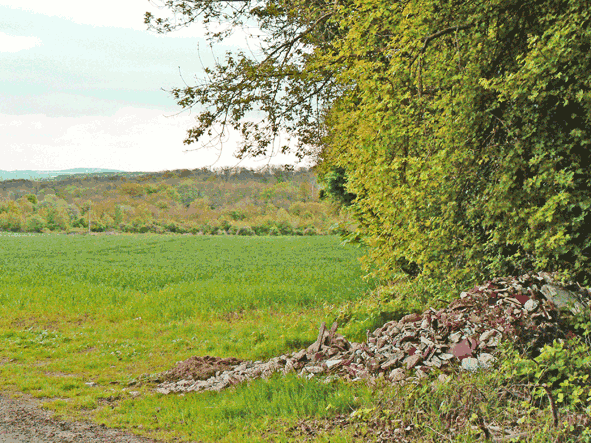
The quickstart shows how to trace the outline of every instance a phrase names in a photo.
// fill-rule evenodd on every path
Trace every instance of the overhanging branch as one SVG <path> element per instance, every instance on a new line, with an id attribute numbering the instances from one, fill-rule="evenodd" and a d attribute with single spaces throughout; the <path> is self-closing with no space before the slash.
<path id="1" fill-rule="evenodd" d="M 428 36 L 423 39 L 423 45 L 416 56 L 412 60 L 409 66 L 412 66 L 418 57 L 425 52 L 426 49 L 430 42 L 444 35 L 461 30 L 467 29 L 475 25 L 475 23 L 468 24 L 459 26 L 455 26 L 444 29 Z"/>

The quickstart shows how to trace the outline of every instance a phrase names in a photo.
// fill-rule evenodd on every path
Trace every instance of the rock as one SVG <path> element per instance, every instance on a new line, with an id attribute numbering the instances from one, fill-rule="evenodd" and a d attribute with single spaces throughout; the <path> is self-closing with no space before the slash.
<path id="1" fill-rule="evenodd" d="M 482 353 L 478 356 L 478 360 L 481 367 L 486 368 L 490 368 L 495 360 L 494 356 L 488 353 Z"/>
<path id="2" fill-rule="evenodd" d="M 412 323 L 416 322 L 422 319 L 421 315 L 416 313 L 415 313 L 404 316 L 398 323 L 404 325 L 402 324 Z"/>
<path id="3" fill-rule="evenodd" d="M 450 340 L 454 343 L 455 343 L 459 342 L 463 334 L 461 332 L 457 332 L 450 335 Z"/>
<path id="4" fill-rule="evenodd" d="M 581 301 L 579 295 L 573 292 L 552 284 L 543 285 L 540 290 L 547 300 L 553 302 L 556 307 L 561 310 L 566 309 L 570 310 L 574 314 L 578 314 L 584 310 L 585 306 Z"/>
<path id="5" fill-rule="evenodd" d="M 538 308 L 539 304 L 540 303 L 536 300 L 530 299 L 524 304 L 524 308 L 529 312 L 532 312 L 536 310 Z"/>
<path id="6" fill-rule="evenodd" d="M 410 356 L 405 360 L 406 366 L 407 369 L 411 369 L 415 366 L 422 360 L 422 356 L 419 354 L 415 354 Z"/>
<path id="7" fill-rule="evenodd" d="M 379 349 L 383 348 L 386 343 L 387 343 L 388 339 L 386 337 L 382 337 L 377 340 L 377 342 L 376 347 Z"/>
<path id="8" fill-rule="evenodd" d="M 367 341 L 352 344 L 336 332 L 336 322 L 329 331 L 324 323 L 320 328 L 316 342 L 307 349 L 273 358 L 265 362 L 237 362 L 228 369 L 216 367 L 211 377 L 204 379 L 167 380 L 159 385 L 155 391 L 164 393 L 218 390 L 259 377 L 267 377 L 276 372 L 297 371 L 299 376 L 309 378 L 329 372 L 331 377 L 374 382 L 381 377 L 403 385 L 409 376 L 409 371 L 414 369 L 416 374 L 413 380 L 423 378 L 433 368 L 449 367 L 455 363 L 454 355 L 460 360 L 462 369 L 472 371 L 491 367 L 496 358 L 489 351 L 499 345 L 503 338 L 514 340 L 520 349 L 538 347 L 552 339 L 565 339 L 567 332 L 557 320 L 555 306 L 569 306 L 576 309 L 591 303 L 587 299 L 591 292 L 573 292 L 554 284 L 550 276 L 524 276 L 493 280 L 462 294 L 460 298 L 441 310 L 429 309 L 421 314 L 406 315 L 400 322 L 390 321 L 367 336 Z M 205 356 L 202 363 L 216 363 L 221 359 Z M 448 379 L 442 375 L 440 381 Z"/>
<path id="9" fill-rule="evenodd" d="M 440 374 L 438 377 L 438 381 L 441 383 L 444 383 L 451 379 L 452 378 L 448 375 L 444 374 Z"/>
<path id="10" fill-rule="evenodd" d="M 305 371 L 312 374 L 318 374 L 324 372 L 324 368 L 321 366 L 312 366 L 310 367 L 305 367 L 304 370 Z"/>
<path id="11" fill-rule="evenodd" d="M 389 379 L 393 382 L 398 382 L 406 379 L 407 378 L 406 371 L 402 368 L 397 368 L 393 370 L 392 370 L 389 375 Z"/>
<path id="12" fill-rule="evenodd" d="M 328 360 L 326 361 L 326 365 L 329 370 L 334 367 L 339 366 L 342 364 L 343 360 L 341 359 L 338 359 L 334 360 Z"/>
<path id="13" fill-rule="evenodd" d="M 397 352 L 391 356 L 386 362 L 381 365 L 381 369 L 387 370 L 391 368 L 400 362 L 404 357 L 404 353 L 402 352 Z"/>
<path id="14" fill-rule="evenodd" d="M 427 346 L 434 346 L 434 342 L 433 342 L 425 337 L 422 337 L 421 335 L 420 339 L 421 343 L 425 344 Z"/>
<path id="15" fill-rule="evenodd" d="M 303 360 L 307 358 L 307 351 L 305 350 L 301 350 L 294 354 L 293 353 L 293 357 L 296 361 L 300 361 Z"/>
<path id="16" fill-rule="evenodd" d="M 477 358 L 467 357 L 462 360 L 462 364 L 461 365 L 462 369 L 468 370 L 471 371 L 476 371 L 480 368 L 480 364 Z"/>
<path id="17" fill-rule="evenodd" d="M 442 364 L 442 361 L 436 356 L 432 356 L 429 361 L 429 363 L 433 366 L 438 367 L 436 368 L 441 368 Z M 424 364 L 427 364 L 427 362 L 424 362 Z"/>
<path id="18" fill-rule="evenodd" d="M 397 324 L 393 324 L 388 328 L 387 332 L 390 336 L 394 336 L 399 334 L 400 333 L 400 329 L 398 328 Z"/>
<path id="19" fill-rule="evenodd" d="M 326 326 L 326 322 L 323 322 L 320 327 L 317 339 L 313 344 L 308 347 L 307 352 L 308 353 L 313 355 L 320 351 L 320 349 L 323 343 L 325 338 L 325 334 L 327 334 Z"/>
<path id="20" fill-rule="evenodd" d="M 419 369 L 416 369 L 415 374 L 417 378 L 419 380 L 427 378 L 428 376 L 421 368 L 417 368 Z"/>
<path id="21" fill-rule="evenodd" d="M 470 357 L 472 354 L 473 349 L 468 340 L 469 339 L 465 339 L 455 345 L 452 349 L 452 352 L 454 356 L 461 360 L 465 358 Z"/>
<path id="22" fill-rule="evenodd" d="M 493 329 L 491 330 L 486 331 L 480 335 L 479 340 L 481 342 L 485 342 L 498 333 L 496 330 Z"/>
<path id="23" fill-rule="evenodd" d="M 490 347 L 495 347 L 499 346 L 502 337 L 503 336 L 499 333 L 495 335 L 488 340 L 487 345 Z"/>

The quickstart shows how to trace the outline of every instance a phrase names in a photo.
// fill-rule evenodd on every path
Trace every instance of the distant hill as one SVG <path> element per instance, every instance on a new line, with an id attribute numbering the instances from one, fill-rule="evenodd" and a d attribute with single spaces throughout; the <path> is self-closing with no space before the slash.
<path id="1" fill-rule="evenodd" d="M 62 176 L 81 174 L 90 174 L 113 173 L 121 173 L 126 172 L 121 170 L 94 168 L 71 168 L 73 169 L 45 171 L 33 170 L 18 170 L 12 171 L 0 170 L 0 181 L 16 179 L 36 180 L 43 179 L 49 179 Z"/>

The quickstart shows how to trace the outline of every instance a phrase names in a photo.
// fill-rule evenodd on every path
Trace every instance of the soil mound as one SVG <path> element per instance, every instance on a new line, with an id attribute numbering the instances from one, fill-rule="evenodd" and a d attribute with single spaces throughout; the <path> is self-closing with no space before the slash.
<path id="1" fill-rule="evenodd" d="M 243 361 L 233 357 L 229 358 L 222 358 L 210 356 L 192 357 L 177 364 L 177 366 L 161 374 L 160 378 L 167 382 L 173 382 L 184 379 L 201 380 L 206 380 L 214 376 L 218 373 L 230 370 L 239 365 Z"/>

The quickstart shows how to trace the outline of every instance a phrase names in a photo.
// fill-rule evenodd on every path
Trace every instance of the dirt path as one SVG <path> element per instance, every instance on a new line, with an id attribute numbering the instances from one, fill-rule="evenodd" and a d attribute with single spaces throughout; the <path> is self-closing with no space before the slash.
<path id="1" fill-rule="evenodd" d="M 13 399 L 0 393 L 0 443 L 67 443 L 71 442 L 82 443 L 158 443 L 158 441 L 140 437 L 118 429 L 114 429 L 88 422 L 69 422 L 53 418 L 53 413 L 42 409 L 38 407 L 38 401 L 31 399 Z"/>

